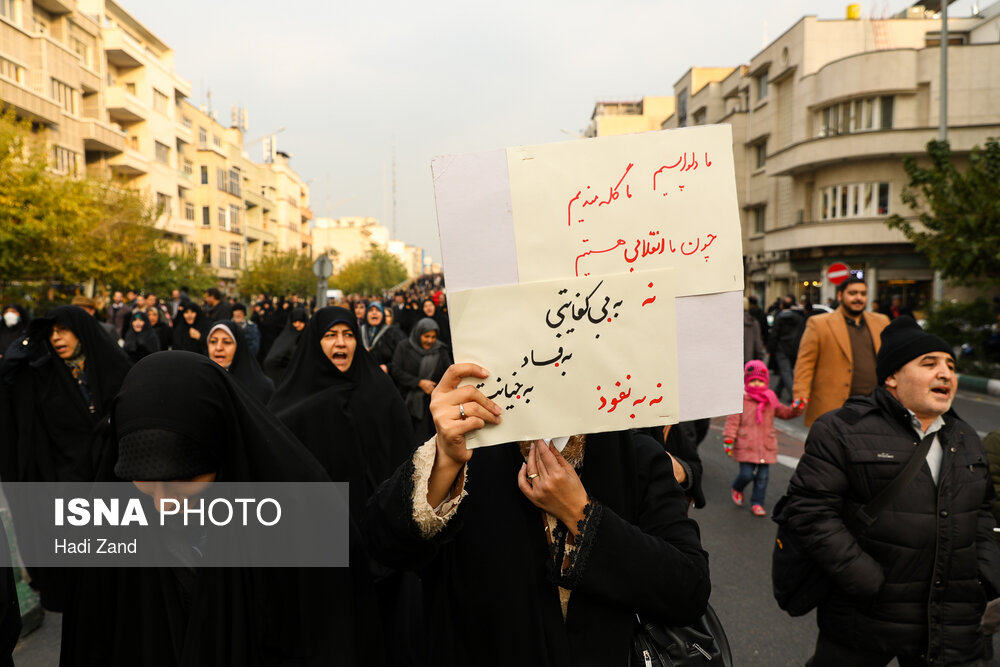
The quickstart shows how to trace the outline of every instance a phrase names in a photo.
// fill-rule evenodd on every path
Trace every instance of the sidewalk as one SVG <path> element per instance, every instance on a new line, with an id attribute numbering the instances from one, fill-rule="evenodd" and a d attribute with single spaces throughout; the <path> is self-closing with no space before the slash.
<path id="1" fill-rule="evenodd" d="M 985 394 L 996 397 L 1000 397 L 1000 380 L 967 375 L 959 374 L 959 389 L 967 391 Z"/>

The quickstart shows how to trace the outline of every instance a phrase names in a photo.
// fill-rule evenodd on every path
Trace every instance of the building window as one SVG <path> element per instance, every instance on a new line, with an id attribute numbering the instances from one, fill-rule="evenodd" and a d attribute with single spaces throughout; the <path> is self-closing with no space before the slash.
<path id="1" fill-rule="evenodd" d="M 766 206 L 758 206 L 752 209 L 753 231 L 754 234 L 763 234 L 765 230 L 765 218 Z"/>
<path id="2" fill-rule="evenodd" d="M 51 82 L 51 97 L 62 109 L 71 114 L 77 114 L 77 92 L 70 86 L 52 77 Z"/>
<path id="3" fill-rule="evenodd" d="M 227 173 L 225 169 L 221 168 L 217 168 L 217 185 L 218 189 L 225 191 L 227 190 Z"/>
<path id="4" fill-rule="evenodd" d="M 170 147 L 158 141 L 155 141 L 155 158 L 157 162 L 165 165 L 169 165 L 170 157 Z"/>
<path id="5" fill-rule="evenodd" d="M 164 115 L 169 115 L 169 96 L 154 88 L 153 91 L 153 107 L 155 111 Z"/>
<path id="6" fill-rule="evenodd" d="M 242 248 L 241 244 L 233 242 L 230 246 L 229 267 L 238 269 L 242 267 Z"/>
<path id="7" fill-rule="evenodd" d="M 216 147 L 220 147 L 221 149 L 221 139 L 218 135 L 214 134 L 212 136 L 213 145 Z"/>
<path id="8" fill-rule="evenodd" d="M 766 71 L 755 77 L 756 100 L 760 101 L 766 98 L 768 94 L 768 77 L 769 73 Z"/>
<path id="9" fill-rule="evenodd" d="M 199 127 L 199 147 L 203 149 L 207 147 L 207 132 L 205 128 Z"/>
<path id="10" fill-rule="evenodd" d="M 193 203 L 189 202 L 185 202 L 185 219 L 189 221 L 195 221 L 195 207 Z"/>
<path id="11" fill-rule="evenodd" d="M 205 165 L 200 165 L 200 183 L 203 185 L 208 185 L 209 181 L 208 171 L 208 167 Z"/>
<path id="12" fill-rule="evenodd" d="M 241 210 L 238 205 L 230 205 L 229 210 L 229 231 L 240 233 L 241 231 L 241 222 L 240 218 Z"/>
<path id="13" fill-rule="evenodd" d="M 192 120 L 188 117 L 183 115 L 182 120 L 182 125 L 186 128 L 191 129 L 193 124 L 192 125 Z M 180 100 L 178 98 L 178 104 Z"/>
<path id="14" fill-rule="evenodd" d="M 754 159 L 755 169 L 761 169 L 765 167 L 767 150 L 767 141 L 765 140 L 754 145 L 755 161 Z"/>
<path id="15" fill-rule="evenodd" d="M 890 183 L 882 182 L 865 182 L 830 186 L 822 189 L 820 218 L 824 220 L 831 220 L 843 218 L 868 218 L 889 215 Z"/>
<path id="16" fill-rule="evenodd" d="M 71 36 L 69 39 L 70 48 L 78 55 L 82 64 L 88 68 L 92 68 L 91 50 L 90 46 L 78 38 Z M 1 4 L 3 0 L 0 0 Z"/>
<path id="17" fill-rule="evenodd" d="M 156 193 L 156 207 L 159 215 L 164 215 L 170 218 L 171 212 L 171 198 L 169 195 L 161 193 Z"/>
<path id="18" fill-rule="evenodd" d="M 240 171 L 236 167 L 229 170 L 229 174 L 228 192 L 236 196 L 241 196 L 241 186 Z"/>
<path id="19" fill-rule="evenodd" d="M 211 224 L 210 214 L 210 210 L 211 210 L 209 206 L 202 206 L 202 226 L 205 228 L 210 228 Z"/>
<path id="20" fill-rule="evenodd" d="M 687 112 L 688 94 L 687 89 L 683 89 L 678 95 L 677 100 L 677 105 L 678 127 L 687 127 Z"/>
<path id="21" fill-rule="evenodd" d="M 183 172 L 189 176 L 193 175 L 193 164 L 191 160 L 184 159 L 183 164 Z"/>
<path id="22" fill-rule="evenodd" d="M 25 68 L 5 58 L 0 57 L 0 78 L 6 79 L 15 83 L 23 85 L 25 80 Z M 0 0 L 0 6 L 5 1 Z"/>
<path id="23" fill-rule="evenodd" d="M 894 96 L 881 96 L 860 98 L 827 106 L 817 111 L 817 136 L 823 137 L 893 128 Z"/>
<path id="24" fill-rule="evenodd" d="M 15 22 L 15 0 L 0 0 L 0 16 L 12 22 Z"/>
<path id="25" fill-rule="evenodd" d="M 693 125 L 697 126 L 706 124 L 706 117 L 707 113 L 705 109 L 702 109 L 693 114 Z"/>
<path id="26" fill-rule="evenodd" d="M 202 244 L 202 262 L 205 264 L 212 265 L 211 249 L 211 245 L 207 244 Z"/>
<path id="27" fill-rule="evenodd" d="M 226 209 L 221 207 L 217 209 L 217 223 L 219 229 L 228 230 L 228 218 Z"/>
<path id="28" fill-rule="evenodd" d="M 218 247 L 219 253 L 219 266 L 222 268 L 230 268 L 229 259 L 229 247 L 224 245 Z"/>
<path id="29" fill-rule="evenodd" d="M 133 82 L 126 82 L 124 85 L 126 93 L 131 94 L 129 95 L 136 96 L 136 84 Z"/>
<path id="30" fill-rule="evenodd" d="M 57 173 L 74 177 L 78 175 L 79 163 L 79 155 L 75 152 L 60 146 L 53 146 L 53 162 L 52 169 Z"/>

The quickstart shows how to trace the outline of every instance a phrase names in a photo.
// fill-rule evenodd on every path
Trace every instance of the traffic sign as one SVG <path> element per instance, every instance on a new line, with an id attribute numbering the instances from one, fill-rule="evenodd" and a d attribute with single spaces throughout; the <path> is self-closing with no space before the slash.
<path id="1" fill-rule="evenodd" d="M 331 276 L 333 267 L 332 262 L 325 254 L 317 258 L 314 263 L 313 269 L 314 273 L 319 279 L 324 280 Z"/>
<path id="2" fill-rule="evenodd" d="M 835 285 L 838 285 L 850 277 L 850 269 L 845 263 L 834 263 L 827 269 L 826 276 L 829 281 Z"/>

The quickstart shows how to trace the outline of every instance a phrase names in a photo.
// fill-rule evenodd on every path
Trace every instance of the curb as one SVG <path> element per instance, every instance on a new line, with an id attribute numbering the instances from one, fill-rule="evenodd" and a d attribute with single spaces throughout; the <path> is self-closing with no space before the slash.
<path id="1" fill-rule="evenodd" d="M 960 390 L 970 391 L 989 395 L 991 396 L 1000 397 L 1000 380 L 996 379 L 992 379 L 960 374 L 958 377 L 958 386 Z"/>

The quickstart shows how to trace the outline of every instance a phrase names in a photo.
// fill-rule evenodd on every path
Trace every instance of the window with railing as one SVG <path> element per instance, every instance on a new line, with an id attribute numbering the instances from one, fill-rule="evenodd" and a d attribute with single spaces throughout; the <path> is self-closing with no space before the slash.
<path id="1" fill-rule="evenodd" d="M 242 245 L 235 242 L 230 244 L 229 261 L 230 267 L 238 269 L 242 267 Z"/>
<path id="2" fill-rule="evenodd" d="M 821 190 L 820 213 L 820 218 L 824 220 L 873 217 L 889 215 L 890 201 L 890 185 L 886 182 L 866 182 L 829 186 Z"/>
<path id="3" fill-rule="evenodd" d="M 207 147 L 207 131 L 205 128 L 199 127 L 199 147 L 203 149 Z"/>
<path id="4" fill-rule="evenodd" d="M 153 107 L 155 111 L 164 115 L 168 115 L 169 111 L 169 96 L 154 88 L 153 91 Z"/>
<path id="5" fill-rule="evenodd" d="M 241 196 L 241 183 L 240 170 L 237 168 L 231 168 L 228 173 L 229 182 L 228 185 L 228 193 L 238 196 Z"/>
<path id="6" fill-rule="evenodd" d="M 195 207 L 193 203 L 189 202 L 185 202 L 185 219 L 189 221 L 195 221 Z"/>
<path id="7" fill-rule="evenodd" d="M 227 173 L 225 169 L 221 168 L 216 168 L 217 176 L 217 185 L 218 189 L 223 191 L 227 191 Z"/>
<path id="8" fill-rule="evenodd" d="M 73 151 L 60 146 L 53 146 L 53 157 L 52 170 L 57 173 L 74 177 L 78 175 L 79 169 L 79 154 Z"/>
<path id="9" fill-rule="evenodd" d="M 2 57 L 0 57 L 0 77 L 15 83 L 23 85 L 25 82 L 25 69 L 24 67 Z M 4 0 L 0 0 L 1 5 Z"/>
<path id="10" fill-rule="evenodd" d="M 16 22 L 16 18 L 15 14 L 16 10 L 15 0 L 0 0 L 0 17 L 1 17 L 11 22 Z"/>
<path id="11" fill-rule="evenodd" d="M 171 216 L 171 196 L 163 193 L 156 193 L 156 208 L 159 215 Z"/>
<path id="12" fill-rule="evenodd" d="M 228 231 L 239 233 L 242 231 L 241 224 L 241 208 L 237 205 L 229 205 L 229 222 Z"/>
<path id="13" fill-rule="evenodd" d="M 226 230 L 228 229 L 228 218 L 226 208 L 217 208 L 217 224 L 219 229 Z"/>
<path id="14" fill-rule="evenodd" d="M 78 95 L 77 91 L 67 84 L 51 77 L 51 97 L 64 111 L 76 115 L 78 107 Z"/>
<path id="15" fill-rule="evenodd" d="M 888 129 L 893 128 L 894 96 L 874 96 L 855 99 L 823 107 L 816 112 L 817 137 L 823 137 Z"/>
<path id="16" fill-rule="evenodd" d="M 155 158 L 157 162 L 165 165 L 169 165 L 170 159 L 170 147 L 158 141 L 154 141 L 155 145 Z"/>
<path id="17" fill-rule="evenodd" d="M 193 164 L 191 160 L 185 158 L 183 162 L 183 172 L 189 176 L 193 175 Z"/>

